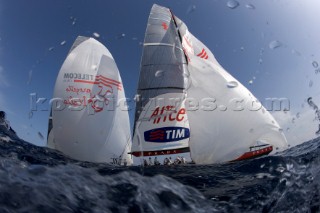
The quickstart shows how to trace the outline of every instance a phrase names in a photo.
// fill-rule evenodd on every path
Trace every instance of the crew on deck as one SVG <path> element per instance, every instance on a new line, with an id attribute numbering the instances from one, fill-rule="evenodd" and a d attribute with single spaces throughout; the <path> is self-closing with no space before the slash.
<path id="1" fill-rule="evenodd" d="M 175 162 L 172 162 L 172 158 L 170 157 L 166 157 L 163 162 L 163 165 L 172 165 L 183 164 L 187 164 L 187 163 L 186 159 L 182 156 L 177 156 L 175 160 L 173 161 Z M 147 159 L 143 159 L 143 166 L 158 166 L 162 164 L 159 161 L 157 157 L 154 158 L 152 163 L 152 159 L 150 156 L 147 161 Z"/>

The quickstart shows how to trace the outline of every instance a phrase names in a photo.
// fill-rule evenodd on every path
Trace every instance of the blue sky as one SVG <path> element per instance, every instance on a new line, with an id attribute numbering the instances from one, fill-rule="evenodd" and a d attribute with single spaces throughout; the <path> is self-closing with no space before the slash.
<path id="1" fill-rule="evenodd" d="M 96 39 L 103 43 L 112 53 L 120 71 L 127 98 L 132 98 L 136 93 L 144 35 L 148 16 L 153 2 L 171 8 L 174 14 L 186 23 L 190 31 L 212 51 L 221 65 L 248 88 L 260 101 L 270 97 L 290 99 L 290 112 L 273 112 L 275 118 L 282 126 L 290 144 L 294 145 L 316 136 L 317 123 L 314 119 L 314 112 L 305 101 L 311 95 L 315 103 L 320 106 L 320 74 L 315 74 L 316 67 L 314 62 L 320 63 L 320 27 L 315 23 L 319 18 L 320 2 L 316 0 L 279 0 L 239 1 L 239 6 L 233 9 L 229 8 L 227 0 L 203 0 L 199 1 L 183 0 L 152 1 L 146 0 L 115 0 L 111 1 L 95 0 L 88 1 L 70 0 L 48 1 L 38 0 L 22 1 L 14 0 L 10 1 L 0 0 L 0 109 L 7 111 L 9 120 L 21 138 L 42 146 L 47 142 L 38 136 L 38 131 L 46 138 L 49 111 L 40 111 L 46 108 L 40 108 L 30 116 L 30 93 L 36 93 L 38 97 L 51 98 L 57 74 L 73 42 L 78 35 L 94 37 L 93 32 L 101 35 Z M 272 49 L 269 45 L 278 40 L 279 47 Z M 133 109 L 130 113 L 131 124 L 134 116 Z"/>

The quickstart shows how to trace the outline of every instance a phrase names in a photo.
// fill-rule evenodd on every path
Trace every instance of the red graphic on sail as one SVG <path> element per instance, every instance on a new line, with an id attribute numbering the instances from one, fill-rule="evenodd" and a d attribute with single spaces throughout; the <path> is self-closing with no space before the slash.
<path id="1" fill-rule="evenodd" d="M 94 81 L 86 80 L 76 79 L 73 81 L 79 83 L 92 84 L 97 85 L 98 89 L 96 93 L 94 94 L 90 94 L 90 98 L 89 98 L 88 102 L 94 110 L 95 112 L 99 112 L 103 111 L 104 106 L 105 106 L 109 105 L 110 99 L 109 97 L 113 94 L 113 89 L 115 86 L 118 90 L 122 90 L 122 83 L 118 81 L 106 77 L 101 75 L 97 75 Z"/>
<path id="2" fill-rule="evenodd" d="M 201 52 L 198 54 L 196 55 L 199 57 L 204 59 L 208 59 L 208 57 L 207 53 L 204 48 L 203 48 Z"/>
<path id="3" fill-rule="evenodd" d="M 163 130 L 158 130 L 151 132 L 149 136 L 150 136 L 150 141 L 160 140 L 164 140 L 164 137 L 165 135 Z"/>
<path id="4" fill-rule="evenodd" d="M 163 22 L 162 21 L 162 26 L 165 31 L 166 29 L 167 31 L 168 27 L 167 23 Z"/>
<path id="5" fill-rule="evenodd" d="M 122 90 L 122 86 L 121 82 L 119 82 L 115 80 L 105 77 L 101 75 L 97 75 L 95 79 L 95 81 L 81 80 L 77 79 L 73 81 L 76 82 L 82 83 L 95 84 L 101 84 L 107 86 L 115 86 L 120 90 Z"/>

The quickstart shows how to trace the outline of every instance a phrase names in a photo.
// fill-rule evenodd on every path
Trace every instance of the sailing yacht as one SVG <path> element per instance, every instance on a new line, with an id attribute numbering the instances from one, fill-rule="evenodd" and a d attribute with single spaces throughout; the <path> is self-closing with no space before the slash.
<path id="1" fill-rule="evenodd" d="M 248 159 L 268 154 L 277 150 L 287 147 L 287 141 L 278 124 L 273 117 L 262 105 L 256 107 L 259 103 L 252 93 L 222 67 L 215 58 L 211 51 L 189 31 L 185 23 L 172 13 L 170 9 L 157 5 L 153 5 L 149 17 L 143 45 L 140 74 L 136 99 L 136 107 L 132 149 L 130 153 L 135 156 L 149 156 L 168 155 L 184 153 L 189 153 L 191 160 L 197 164 L 209 164 Z"/>
<path id="2" fill-rule="evenodd" d="M 105 46 L 93 38 L 79 36 L 75 41 L 64 62 L 57 77 L 54 92 L 54 98 L 52 104 L 52 109 L 49 120 L 48 142 L 48 146 L 62 152 L 72 158 L 83 161 L 96 162 L 102 162 L 128 165 L 132 164 L 132 158 L 128 153 L 131 148 L 131 135 L 128 112 L 116 106 L 118 101 L 125 98 L 124 90 L 118 68 L 111 54 Z"/>

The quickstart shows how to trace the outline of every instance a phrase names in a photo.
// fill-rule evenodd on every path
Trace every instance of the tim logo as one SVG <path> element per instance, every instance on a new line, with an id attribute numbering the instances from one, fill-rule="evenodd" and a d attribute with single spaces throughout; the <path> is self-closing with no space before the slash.
<path id="1" fill-rule="evenodd" d="M 160 128 L 151 130 L 144 132 L 144 135 L 145 141 L 152 142 L 164 143 L 165 142 L 172 142 L 177 141 L 191 137 L 190 136 L 190 132 L 188 128 L 180 127 L 162 127 L 164 128 Z"/>

